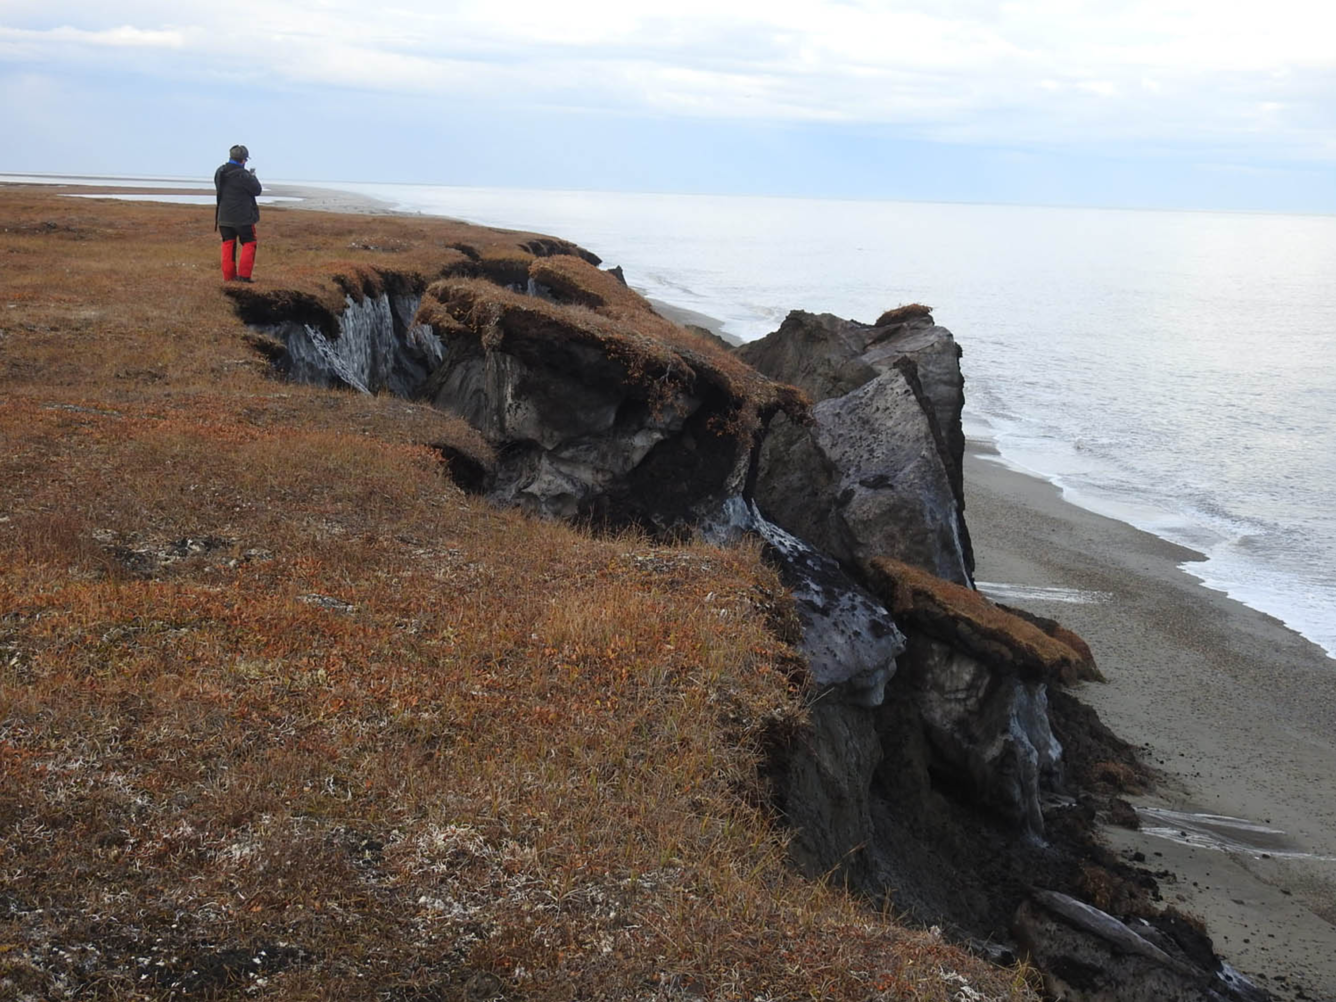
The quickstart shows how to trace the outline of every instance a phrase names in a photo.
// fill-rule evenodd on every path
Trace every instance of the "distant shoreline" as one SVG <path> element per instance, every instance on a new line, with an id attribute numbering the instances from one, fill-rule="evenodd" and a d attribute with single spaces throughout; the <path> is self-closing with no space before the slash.
<path id="1" fill-rule="evenodd" d="M 186 179 L 120 177 L 101 175 L 11 174 L 0 173 L 0 186 L 13 187 L 34 186 L 55 194 L 105 195 L 112 198 L 134 195 L 202 195 L 212 197 L 214 193 L 210 181 L 203 177 L 196 183 Z M 295 200 L 283 207 L 309 210 L 359 214 L 414 215 L 393 208 L 391 204 L 363 195 L 336 189 L 276 182 L 268 183 L 261 178 L 266 196 Z"/>
<path id="2" fill-rule="evenodd" d="M 708 330 L 731 346 L 736 347 L 743 342 L 723 330 L 723 320 L 655 298 L 646 296 L 647 301 L 664 317 L 682 326 L 698 326 Z"/>

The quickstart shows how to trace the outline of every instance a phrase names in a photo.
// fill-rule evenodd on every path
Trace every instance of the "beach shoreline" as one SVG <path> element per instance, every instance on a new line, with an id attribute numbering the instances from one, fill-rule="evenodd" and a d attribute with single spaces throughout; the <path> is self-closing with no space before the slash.
<path id="1" fill-rule="evenodd" d="M 1107 682 L 1082 684 L 1076 692 L 1118 736 L 1138 747 L 1161 777 L 1154 792 L 1131 799 L 1141 816 L 1142 830 L 1106 829 L 1109 844 L 1130 858 L 1139 852 L 1159 878 L 1164 900 L 1204 919 L 1222 957 L 1283 999 L 1336 998 L 1336 744 L 1336 669 L 1324 651 L 1274 619 L 1204 586 L 1180 566 L 1202 556 L 1128 525 L 1065 502 L 1055 485 L 1005 466 L 988 444 L 971 442 L 965 461 L 966 502 L 981 591 L 1058 620 L 1087 639 Z"/>

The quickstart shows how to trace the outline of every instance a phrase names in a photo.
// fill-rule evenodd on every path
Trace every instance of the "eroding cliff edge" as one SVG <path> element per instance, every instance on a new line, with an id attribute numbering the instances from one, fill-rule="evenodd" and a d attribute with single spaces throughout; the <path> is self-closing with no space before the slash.
<path id="1" fill-rule="evenodd" d="M 398 276 L 349 291 L 345 310 L 325 318 L 303 305 L 241 294 L 242 310 L 280 374 L 296 381 L 418 398 L 466 419 L 494 446 L 490 457 L 466 457 L 483 468 L 473 478 L 491 498 L 544 515 L 613 524 L 638 524 L 658 533 L 692 525 L 744 490 L 763 429 L 778 412 L 803 421 L 807 405 L 799 391 L 760 375 L 715 343 L 666 321 L 612 275 L 562 246 L 541 247 L 544 257 L 519 249 L 489 257 L 458 251 L 430 284 Z"/>
<path id="2" fill-rule="evenodd" d="M 365 272 L 347 287 L 344 309 L 246 290 L 233 295 L 275 368 L 291 380 L 424 399 L 467 420 L 491 446 L 487 454 L 448 457 L 455 472 L 494 500 L 545 515 L 611 525 L 634 524 L 664 536 L 700 531 L 722 542 L 746 533 L 759 539 L 793 593 L 808 675 L 809 725 L 773 748 L 774 799 L 794 829 L 792 854 L 797 867 L 951 931 L 1000 957 L 1021 948 L 1039 964 L 1052 991 L 1072 999 L 1142 999 L 1151 983 L 1164 999 L 1250 998 L 1186 923 L 1157 909 L 1155 880 L 1125 866 L 1097 844 L 1092 823 L 1103 801 L 1079 784 L 1094 757 L 1131 754 L 1054 685 L 1088 668 L 1089 652 L 1065 630 L 997 607 L 973 591 L 961 472 L 963 387 L 954 338 L 922 307 L 890 312 L 871 325 L 794 313 L 777 333 L 740 353 L 767 375 L 714 343 L 664 320 L 584 251 L 553 241 L 512 247 L 453 247 L 434 277 Z"/>
<path id="3" fill-rule="evenodd" d="M 429 287 L 417 318 L 445 336 L 444 360 L 422 390 L 425 399 L 466 419 L 494 445 L 499 455 L 491 494 L 497 499 L 546 515 L 643 526 L 657 532 L 695 524 L 743 491 L 762 429 L 778 411 L 801 419 L 806 407 L 799 392 L 757 374 L 711 343 L 656 316 L 614 277 L 576 258 L 535 260 L 526 294 L 503 290 L 480 280 L 444 279 Z"/>
<path id="4" fill-rule="evenodd" d="M 950 331 L 935 324 L 927 307 L 913 306 L 885 313 L 872 325 L 794 310 L 775 333 L 737 349 L 738 355 L 772 378 L 801 388 L 815 403 L 816 420 L 805 425 L 778 420 L 761 450 L 756 495 L 764 510 L 781 525 L 846 562 L 858 565 L 876 556 L 896 557 L 963 585 L 972 583 L 973 558 L 966 521 L 962 471 L 964 383 L 959 366 L 960 350 Z"/>

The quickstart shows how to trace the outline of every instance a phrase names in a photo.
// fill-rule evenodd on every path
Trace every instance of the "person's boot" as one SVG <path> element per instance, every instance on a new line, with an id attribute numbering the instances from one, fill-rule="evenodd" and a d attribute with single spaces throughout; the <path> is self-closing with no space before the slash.
<path id="1" fill-rule="evenodd" d="M 221 266 L 224 281 L 232 281 L 236 276 L 236 266 L 234 258 L 234 245 L 233 241 L 224 241 L 221 245 Z"/>
<path id="2" fill-rule="evenodd" d="M 253 270 L 257 247 L 257 242 L 253 241 L 242 245 L 240 260 L 237 270 L 237 279 L 250 283 Z"/>

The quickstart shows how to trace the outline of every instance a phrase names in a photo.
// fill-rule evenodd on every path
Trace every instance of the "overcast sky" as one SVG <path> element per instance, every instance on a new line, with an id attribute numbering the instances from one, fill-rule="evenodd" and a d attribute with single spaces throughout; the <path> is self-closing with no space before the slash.
<path id="1" fill-rule="evenodd" d="M 491 0 L 487 2 L 128 0 L 86 2 L 0 0 L 0 171 L 98 172 L 209 175 L 234 141 L 248 144 L 261 177 L 486 185 L 1336 212 L 1336 4 L 1311 0 L 1068 0 L 863 2 L 859 0 L 676 0 L 672 4 L 613 0 Z"/>

